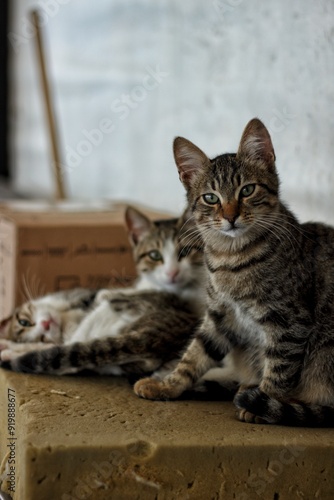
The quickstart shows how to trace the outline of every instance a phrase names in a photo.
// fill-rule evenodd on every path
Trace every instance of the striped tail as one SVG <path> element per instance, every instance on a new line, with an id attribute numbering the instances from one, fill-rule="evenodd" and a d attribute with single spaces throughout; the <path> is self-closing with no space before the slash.
<path id="1" fill-rule="evenodd" d="M 17 357 L 10 360 L 2 361 L 0 364 L 1 368 L 9 369 L 16 372 L 29 373 L 50 373 L 60 368 L 62 356 L 61 351 L 63 350 L 63 346 L 53 346 L 42 351 L 34 350 Z"/>
<path id="2" fill-rule="evenodd" d="M 1 367 L 9 369 L 18 372 L 36 374 L 54 374 L 59 375 L 75 373 L 82 370 L 92 370 L 112 364 L 120 364 L 126 362 L 133 363 L 138 357 L 138 352 L 132 353 L 129 350 L 129 340 L 122 337 L 97 339 L 87 343 L 81 343 L 79 342 L 67 345 L 54 346 L 43 350 L 35 350 L 14 358 L 10 360 L 1 362 Z M 140 346 L 139 350 L 144 348 L 146 346 Z M 148 359 L 149 353 L 145 353 Z M 135 365 L 132 370 L 135 372 Z"/>
<path id="3" fill-rule="evenodd" d="M 334 407 L 298 402 L 289 403 L 276 400 L 271 398 L 257 387 L 244 390 L 238 393 L 234 399 L 234 403 L 239 410 L 239 419 L 246 422 L 261 423 L 301 427 L 334 427 Z"/>
<path id="4" fill-rule="evenodd" d="M 17 372 L 35 374 L 63 374 L 76 372 L 83 368 L 89 368 L 92 364 L 93 357 L 97 355 L 96 349 L 94 353 L 86 349 L 84 344 L 78 343 L 70 345 L 55 346 L 42 350 L 33 350 L 10 360 L 1 362 L 1 367 Z"/>

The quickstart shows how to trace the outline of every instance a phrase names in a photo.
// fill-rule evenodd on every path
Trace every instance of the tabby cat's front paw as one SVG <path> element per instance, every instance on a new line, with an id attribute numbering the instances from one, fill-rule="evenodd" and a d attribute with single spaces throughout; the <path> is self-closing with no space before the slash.
<path id="1" fill-rule="evenodd" d="M 15 358 L 16 357 L 20 356 L 21 353 L 17 353 L 17 344 L 11 341 L 5 340 L 1 340 L 0 343 L 0 361 L 4 361 L 5 362 Z"/>
<path id="2" fill-rule="evenodd" d="M 134 386 L 134 391 L 136 395 L 140 397 L 145 399 L 156 400 L 163 400 L 174 399 L 178 397 L 180 393 L 177 389 L 167 382 L 162 381 L 152 378 L 143 378 L 136 382 Z"/>

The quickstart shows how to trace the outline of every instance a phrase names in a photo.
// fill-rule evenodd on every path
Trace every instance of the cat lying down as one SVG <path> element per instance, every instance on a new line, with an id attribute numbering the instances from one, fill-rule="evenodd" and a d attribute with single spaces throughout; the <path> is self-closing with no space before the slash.
<path id="1" fill-rule="evenodd" d="M 177 294 L 160 290 L 137 290 L 133 289 L 92 291 L 87 289 L 76 289 L 53 294 L 26 303 L 18 309 L 13 317 L 1 327 L 2 334 L 7 331 L 13 340 L 0 339 L 0 349 L 1 365 L 18 372 L 28 373 L 62 375 L 73 374 L 88 370 L 104 375 L 125 375 L 132 381 L 148 375 L 161 379 L 173 370 L 194 334 L 199 323 L 199 313 L 194 311 L 193 304 L 181 298 Z M 201 378 L 191 391 L 186 391 L 183 397 L 201 399 L 232 399 L 237 389 L 234 375 L 235 367 L 226 360 L 224 368 L 214 369 Z"/>
<path id="2" fill-rule="evenodd" d="M 144 214 L 129 206 L 125 217 L 138 274 L 138 278 L 134 286 L 126 289 L 104 289 L 100 290 L 76 289 L 54 293 L 28 301 L 16 309 L 11 317 L 0 323 L 0 347 L 2 364 L 8 362 L 13 370 L 26 372 L 67 374 L 89 369 L 100 373 L 125 374 L 147 374 L 170 367 L 172 362 L 179 358 L 196 328 L 203 305 L 203 277 L 202 250 L 199 238 L 184 214 L 181 218 L 151 222 Z"/>
<path id="3" fill-rule="evenodd" d="M 11 320 L 16 338 L 25 337 L 24 342 L 0 340 L 1 358 L 2 362 L 11 361 L 13 369 L 25 372 L 67 374 L 89 369 L 102 374 L 127 375 L 138 375 L 152 372 L 164 368 L 180 356 L 196 326 L 198 318 L 187 302 L 171 292 L 144 290 L 101 290 L 97 292 L 79 289 L 64 293 L 50 295 L 24 305 L 16 317 Z M 35 329 L 35 342 L 29 342 L 29 334 Z M 69 297 L 80 297 L 80 301 L 70 302 Z M 67 309 L 60 308 L 66 303 Z M 47 316 L 49 319 L 39 319 Z M 24 327 L 27 332 L 21 332 Z"/>
<path id="4" fill-rule="evenodd" d="M 138 278 L 134 286 L 126 289 L 105 289 L 99 290 L 77 289 L 54 293 L 27 302 L 15 310 L 12 316 L 0 324 L 0 349 L 1 365 L 19 372 L 62 375 L 76 373 L 87 369 L 101 374 L 129 376 L 132 380 L 150 374 L 160 379 L 174 368 L 195 332 L 204 308 L 204 282 L 201 239 L 185 214 L 178 219 L 151 222 L 137 210 L 129 207 L 126 212 L 126 221 L 138 274 Z M 237 388 L 233 378 L 233 367 L 227 366 L 207 374 L 186 397 L 231 399 Z"/>

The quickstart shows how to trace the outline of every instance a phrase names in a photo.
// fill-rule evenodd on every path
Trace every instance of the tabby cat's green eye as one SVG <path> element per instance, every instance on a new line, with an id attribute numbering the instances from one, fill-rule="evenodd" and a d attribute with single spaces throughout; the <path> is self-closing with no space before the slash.
<path id="1" fill-rule="evenodd" d="M 163 259 L 162 255 L 161 254 L 158 250 L 153 250 L 149 252 L 148 255 L 151 259 L 151 260 L 156 261 L 162 261 Z"/>
<path id="2" fill-rule="evenodd" d="M 210 205 L 215 205 L 220 202 L 218 196 L 212 193 L 208 193 L 203 195 L 203 198 L 206 203 Z"/>
<path id="3" fill-rule="evenodd" d="M 31 324 L 28 320 L 22 319 L 18 319 L 18 324 L 19 322 L 20 326 L 25 327 L 29 327 L 33 326 L 32 323 Z"/>
<path id="4" fill-rule="evenodd" d="M 242 197 L 247 197 L 251 195 L 254 191 L 255 190 L 255 186 L 254 184 L 250 184 L 248 185 L 247 185 L 242 188 L 240 193 Z"/>

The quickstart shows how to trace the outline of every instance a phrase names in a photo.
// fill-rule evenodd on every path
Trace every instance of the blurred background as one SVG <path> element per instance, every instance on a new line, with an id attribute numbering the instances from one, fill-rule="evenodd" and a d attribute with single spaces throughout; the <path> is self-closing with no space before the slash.
<path id="1" fill-rule="evenodd" d="M 194 142 L 211 157 L 224 152 L 236 150 L 244 127 L 249 119 L 257 115 L 268 127 L 275 147 L 283 197 L 303 220 L 313 219 L 334 223 L 334 85 L 334 2 L 330 0 L 285 0 L 277 1 L 245 0 L 102 0 L 94 2 L 87 0 L 2 0 L 1 37 L 1 55 L 6 78 L 2 78 L 0 99 L 1 127 L 0 198 L 4 187 L 16 196 L 43 198 L 52 198 L 54 191 L 50 147 L 35 50 L 36 34 L 29 15 L 30 10 L 37 7 L 41 12 L 42 28 L 47 44 L 48 65 L 61 145 L 61 170 L 70 199 L 110 199 L 131 201 L 176 213 L 184 207 L 184 191 L 179 181 L 172 154 L 172 140 L 178 134 Z"/>

